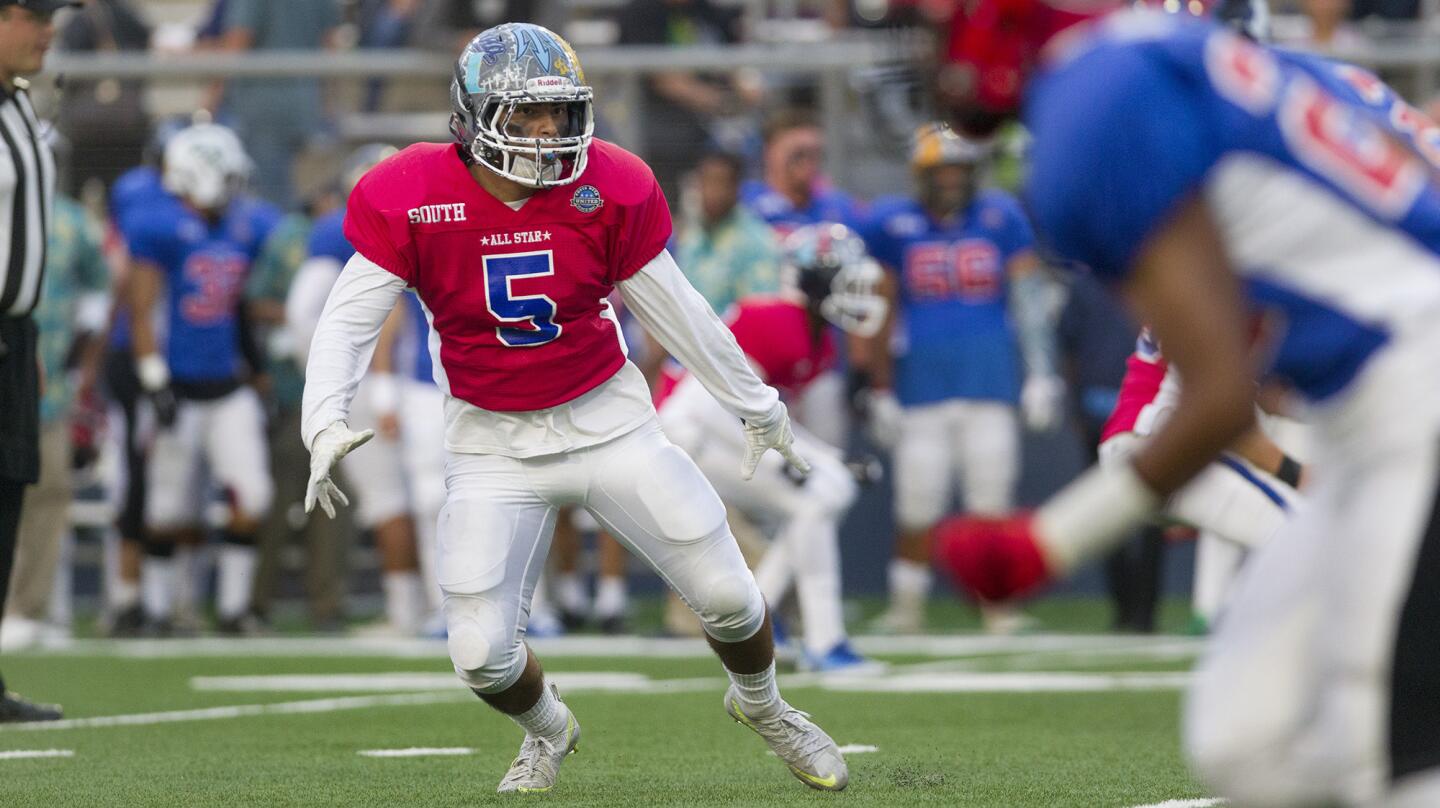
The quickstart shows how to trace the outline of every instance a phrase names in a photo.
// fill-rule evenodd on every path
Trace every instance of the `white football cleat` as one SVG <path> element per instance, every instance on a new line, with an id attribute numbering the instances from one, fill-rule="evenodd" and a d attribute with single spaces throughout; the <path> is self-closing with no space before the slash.
<path id="1" fill-rule="evenodd" d="M 557 738 L 547 738 L 527 734 L 517 756 L 497 788 L 497 793 L 543 793 L 551 790 L 558 778 L 558 770 L 565 757 L 576 750 L 580 735 L 580 728 L 572 713 L 567 709 L 567 723 L 563 734 Z"/>
<path id="2" fill-rule="evenodd" d="M 797 779 L 814 789 L 828 791 L 841 791 L 848 785 L 848 768 L 837 745 L 807 714 L 788 706 L 776 717 L 765 719 L 752 719 L 743 713 L 732 687 L 726 694 L 724 701 L 727 713 L 736 721 L 751 729 L 763 738 L 772 751 L 782 760 Z"/>

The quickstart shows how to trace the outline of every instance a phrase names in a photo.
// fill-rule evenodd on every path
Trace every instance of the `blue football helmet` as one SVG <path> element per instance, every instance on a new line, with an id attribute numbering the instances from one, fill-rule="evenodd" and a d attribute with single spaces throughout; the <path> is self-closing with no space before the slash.
<path id="1" fill-rule="evenodd" d="M 862 238 L 844 224 L 822 223 L 800 227 L 787 236 L 782 245 L 782 287 L 800 292 L 810 309 L 846 332 L 865 337 L 876 335 L 883 324 L 889 305 L 879 290 L 884 271 L 868 254 Z"/>
<path id="2" fill-rule="evenodd" d="M 452 103 L 451 130 L 465 157 L 508 179 L 537 189 L 573 183 L 584 171 L 594 126 L 592 90 L 586 83 L 577 55 L 565 40 L 543 27 L 525 23 L 507 23 L 482 32 L 465 47 L 457 62 L 451 89 Z M 517 106 L 538 103 L 566 103 L 568 110 L 566 129 L 555 138 L 528 138 L 511 132 L 509 124 Z"/>

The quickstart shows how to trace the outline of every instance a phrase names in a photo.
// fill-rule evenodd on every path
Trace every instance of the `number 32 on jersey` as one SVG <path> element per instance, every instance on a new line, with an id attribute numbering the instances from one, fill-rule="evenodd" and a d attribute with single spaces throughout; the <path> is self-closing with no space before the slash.
<path id="1" fill-rule="evenodd" d="M 496 331 L 498 340 L 507 347 L 534 347 L 546 344 L 558 338 L 563 327 L 555 321 L 557 306 L 554 300 L 543 294 L 520 295 L 512 292 L 512 280 L 554 276 L 554 266 L 552 250 L 483 256 L 487 308 L 498 321 L 515 324 L 497 326 Z"/>

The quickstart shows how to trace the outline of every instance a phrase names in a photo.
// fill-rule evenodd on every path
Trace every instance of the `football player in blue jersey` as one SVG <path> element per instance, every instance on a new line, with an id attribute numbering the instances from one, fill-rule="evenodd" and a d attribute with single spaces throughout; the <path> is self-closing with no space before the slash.
<path id="1" fill-rule="evenodd" d="M 255 563 L 255 533 L 272 499 L 262 404 L 247 378 L 262 371 L 257 349 L 249 338 L 241 294 L 248 271 L 280 213 L 271 206 L 241 197 L 238 191 L 249 171 L 249 159 L 234 132 L 216 124 L 197 124 L 175 135 L 166 146 L 162 182 L 173 199 L 131 214 L 127 235 L 131 257 L 130 312 L 151 312 L 158 300 L 166 301 L 166 334 L 162 340 L 148 316 L 130 318 L 137 373 L 157 422 L 149 463 L 145 515 L 152 550 L 142 573 L 142 595 L 148 619 L 163 627 L 172 615 L 176 568 L 166 554 L 181 538 L 193 539 L 203 528 L 209 481 L 221 486 L 230 510 L 218 559 L 217 628 L 225 634 L 252 631 L 249 609 Z"/>
<path id="2" fill-rule="evenodd" d="M 879 622 L 890 631 L 915 633 L 924 627 L 924 604 L 931 584 L 929 532 L 949 510 L 957 488 L 969 513 L 997 517 L 1011 512 L 1021 456 L 1016 407 L 1023 401 L 1027 425 L 1049 429 L 1058 418 L 1063 388 L 1054 371 L 1053 330 L 1036 298 L 1046 292 L 1030 226 L 1016 199 L 1000 190 L 979 188 L 988 148 L 936 123 L 917 131 L 910 159 L 919 195 L 878 200 L 865 232 L 870 252 L 887 267 L 895 317 L 873 347 L 869 392 L 865 402 L 872 439 L 894 449 L 895 516 L 900 536 L 889 572 L 891 605 Z M 1011 630 L 1018 615 L 986 608 L 986 627 L 996 631 Z M 1026 382 L 1020 382 L 1022 353 Z"/>
<path id="3" fill-rule="evenodd" d="M 797 110 L 787 110 L 777 114 L 765 123 L 761 178 L 744 181 L 740 190 L 742 204 L 773 227 L 781 237 L 800 226 L 825 222 L 838 222 L 854 228 L 863 216 L 863 206 L 852 196 L 828 184 L 822 176 L 826 147 L 823 129 L 810 114 Z"/>
<path id="4" fill-rule="evenodd" d="M 967 586 L 988 598 L 1008 597 L 1068 572 L 1144 519 L 1254 423 L 1254 353 L 1265 357 L 1264 373 L 1288 385 L 1307 403 L 1317 442 L 1307 506 L 1251 559 L 1192 684 L 1186 711 L 1185 747 L 1196 773 L 1222 796 L 1246 806 L 1373 805 L 1440 806 L 1440 568 L 1440 181 L 1428 154 L 1440 130 L 1409 108 L 1375 109 L 1355 82 L 1337 80 L 1335 65 L 1263 47 L 1219 26 L 1151 12 L 1122 12 L 1103 18 L 1098 6 L 1052 6 L 1040 0 L 981 0 L 956 12 L 941 88 L 957 119 L 982 130 L 1016 111 L 1024 88 L 1024 117 L 1035 138 L 1029 196 L 1038 226 L 1055 249 L 1123 287 L 1185 381 L 1173 413 L 1131 463 L 1091 469 L 1034 513 L 1018 519 L 958 525 L 941 539 L 940 558 Z M 1272 327 L 1253 353 L 1246 320 L 1252 309 L 1271 316 Z"/>

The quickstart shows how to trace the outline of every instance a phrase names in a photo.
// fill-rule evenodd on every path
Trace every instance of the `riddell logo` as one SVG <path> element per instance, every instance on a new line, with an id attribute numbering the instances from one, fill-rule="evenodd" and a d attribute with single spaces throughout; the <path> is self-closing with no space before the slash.
<path id="1" fill-rule="evenodd" d="M 408 219 L 411 224 L 425 224 L 447 222 L 466 222 L 465 203 L 448 203 L 446 204 L 428 205 L 408 210 Z"/>

